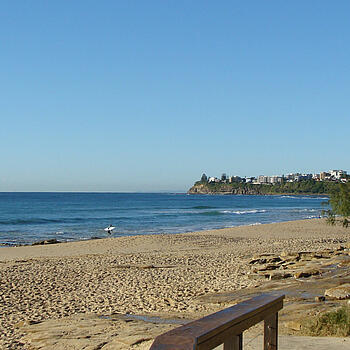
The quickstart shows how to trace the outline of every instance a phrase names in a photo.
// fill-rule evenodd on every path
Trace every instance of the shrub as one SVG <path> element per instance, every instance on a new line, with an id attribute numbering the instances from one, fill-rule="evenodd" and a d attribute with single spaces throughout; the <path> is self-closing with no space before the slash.
<path id="1" fill-rule="evenodd" d="M 310 319 L 305 320 L 302 325 L 303 333 L 307 335 L 316 336 L 338 336 L 343 337 L 350 336 L 350 307 L 344 306 L 334 311 L 326 312 L 319 315 Z"/>

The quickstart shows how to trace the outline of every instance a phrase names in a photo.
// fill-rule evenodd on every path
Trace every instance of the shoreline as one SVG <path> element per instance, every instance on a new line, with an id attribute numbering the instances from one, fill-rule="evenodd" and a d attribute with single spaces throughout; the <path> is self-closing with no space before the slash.
<path id="1" fill-rule="evenodd" d="M 270 195 L 227 197 L 219 195 L 201 196 L 195 197 L 183 194 L 176 198 L 167 194 L 155 196 L 151 195 L 135 194 L 136 197 L 102 196 L 94 194 L 87 199 L 82 195 L 76 195 L 72 197 L 67 195 L 57 196 L 53 194 L 42 197 L 33 195 L 36 205 L 30 210 L 24 210 L 26 204 L 29 199 L 24 197 L 11 208 L 12 197 L 6 197 L 11 209 L 9 215 L 5 215 L 0 225 L 0 248 L 34 244 L 55 239 L 62 242 L 88 240 L 96 237 L 100 238 L 108 236 L 102 229 L 112 222 L 116 227 L 113 236 L 166 233 L 178 233 L 230 227 L 237 225 L 247 225 L 258 222 L 262 224 L 292 220 L 315 218 L 321 216 L 323 207 L 322 202 L 326 201 L 325 197 L 317 195 L 309 195 L 304 197 L 300 194 L 293 196 Z M 41 201 L 49 201 L 46 210 L 40 209 Z M 119 204 L 115 206 L 114 201 Z"/>
<path id="2" fill-rule="evenodd" d="M 34 328 L 33 336 L 41 337 L 43 333 L 37 333 L 36 326 L 46 334 L 46 326 L 72 322 L 78 318 L 78 325 L 85 322 L 104 322 L 112 325 L 112 321 L 100 317 L 124 314 L 157 316 L 167 319 L 195 319 L 227 307 L 226 302 L 214 302 L 214 296 L 234 293 L 243 290 L 256 290 L 266 282 L 251 277 L 249 262 L 253 256 L 264 254 L 280 254 L 284 251 L 321 251 L 327 249 L 336 249 L 341 244 L 350 244 L 350 231 L 340 226 L 328 226 L 323 218 L 293 221 L 177 234 L 159 234 L 109 238 L 47 245 L 7 247 L 0 250 L 1 297 L 6 301 L 0 304 L 0 326 L 5 334 L 0 339 L 0 349 L 24 349 L 21 342 L 29 326 Z M 132 322 L 121 324 L 132 335 Z M 89 334 L 93 327 L 88 325 L 84 335 Z M 120 333 L 118 329 L 112 329 L 111 334 Z M 143 334 L 149 335 L 148 325 Z M 128 345 L 124 349 L 134 349 Z"/>
<path id="3" fill-rule="evenodd" d="M 311 193 L 267 193 L 261 194 L 256 193 L 254 194 L 248 193 L 242 194 L 238 194 L 230 192 L 212 192 L 208 193 L 202 192 L 204 193 L 196 192 L 188 192 L 185 194 L 190 195 L 222 195 L 243 196 L 300 196 L 317 197 L 324 196 L 329 197 L 329 194 L 327 193 L 309 194 Z"/>
<path id="4" fill-rule="evenodd" d="M 278 237 L 286 236 L 282 239 L 296 239 L 301 236 L 315 239 L 319 236 L 323 237 L 323 233 L 320 235 L 312 236 L 308 235 L 309 231 L 306 227 L 323 226 L 323 231 L 333 232 L 336 235 L 349 231 L 340 226 L 333 226 L 326 224 L 326 218 L 310 218 L 312 219 L 294 220 L 261 224 L 253 224 L 241 225 L 210 230 L 204 230 L 179 233 L 168 233 L 107 237 L 92 239 L 62 242 L 51 244 L 36 244 L 13 246 L 2 246 L 0 250 L 0 262 L 13 255 L 20 259 L 22 252 L 39 258 L 41 253 L 48 256 L 66 256 L 62 252 L 66 250 L 68 255 L 74 255 L 85 254 L 83 249 L 87 249 L 95 254 L 102 254 L 110 249 L 107 249 L 109 244 L 115 245 L 119 241 L 125 243 L 129 241 L 136 242 L 140 244 L 144 243 L 161 241 L 168 238 L 170 242 L 185 239 L 188 237 L 216 236 L 221 237 L 237 237 L 242 238 L 242 234 L 247 239 L 272 239 Z M 287 234 L 283 232 L 285 227 L 287 229 L 293 227 L 292 233 Z M 100 252 L 96 247 L 103 248 Z M 260 230 L 264 233 L 259 234 Z M 350 231 L 348 234 L 350 240 Z M 266 232 L 270 230 L 269 234 Z"/>
<path id="5" fill-rule="evenodd" d="M 169 235 L 190 234 L 196 232 L 209 231 L 213 231 L 240 227 L 275 224 L 287 222 L 291 222 L 309 220 L 322 219 L 326 217 L 318 216 L 320 217 L 314 217 L 303 219 L 299 219 L 283 221 L 264 223 L 257 222 L 253 223 L 234 226 L 229 226 L 220 228 L 212 229 L 205 229 L 197 231 L 189 231 L 173 233 L 163 233 L 157 234 L 153 233 L 147 234 L 134 234 L 118 236 L 103 236 L 105 237 L 92 236 L 91 238 L 81 239 L 66 241 L 60 241 L 53 238 L 46 238 L 39 241 L 34 241 L 33 243 L 23 244 L 4 244 L 0 243 L 0 251 L 5 248 L 27 247 L 34 246 L 38 246 L 56 244 L 64 244 L 69 243 L 91 241 L 105 239 L 114 238 L 142 236 L 150 236 L 155 235 L 153 236 L 164 235 Z"/>

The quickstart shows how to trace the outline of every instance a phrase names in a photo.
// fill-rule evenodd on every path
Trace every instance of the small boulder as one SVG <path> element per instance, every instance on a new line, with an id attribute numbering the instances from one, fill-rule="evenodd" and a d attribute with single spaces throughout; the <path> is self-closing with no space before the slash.
<path id="1" fill-rule="evenodd" d="M 288 251 L 282 251 L 280 255 L 282 257 L 284 257 L 292 255 L 296 255 L 296 253 Z"/>
<path id="2" fill-rule="evenodd" d="M 350 283 L 346 283 L 339 286 L 325 290 L 324 296 L 337 299 L 350 299 Z"/>
<path id="3" fill-rule="evenodd" d="M 254 258 L 248 262 L 250 263 L 248 264 L 252 264 L 250 265 L 255 264 L 260 264 L 261 263 L 261 259 L 259 258 Z M 264 260 L 264 264 L 266 261 L 267 260 Z"/>
<path id="4" fill-rule="evenodd" d="M 315 299 L 316 302 L 322 302 L 326 300 L 325 296 L 316 296 Z"/>
<path id="5" fill-rule="evenodd" d="M 296 272 L 294 275 L 294 276 L 296 279 L 301 278 L 306 278 L 317 275 L 320 275 L 320 271 L 317 269 L 307 269 L 309 270 L 304 270 Z"/>
<path id="6" fill-rule="evenodd" d="M 279 257 L 277 256 L 274 256 L 266 258 L 267 263 L 275 263 L 280 262 L 283 260 Z"/>
<path id="7" fill-rule="evenodd" d="M 291 266 L 296 264 L 295 262 L 291 261 L 289 262 L 285 262 L 280 265 L 281 267 L 281 268 L 285 269 L 290 267 Z"/>
<path id="8" fill-rule="evenodd" d="M 315 253 L 309 252 L 299 252 L 299 260 L 304 261 L 308 261 L 312 260 L 313 254 Z"/>
<path id="9" fill-rule="evenodd" d="M 249 264 L 260 264 L 273 263 L 282 261 L 282 259 L 278 256 L 276 256 L 272 254 L 263 254 L 265 255 L 255 256 L 252 258 L 253 259 L 249 261 Z"/>
<path id="10" fill-rule="evenodd" d="M 269 280 L 278 280 L 292 277 L 292 274 L 287 272 L 271 272 L 269 275 Z"/>
<path id="11" fill-rule="evenodd" d="M 283 261 L 286 262 L 292 262 L 294 263 L 300 260 L 299 255 L 286 255 L 288 256 L 283 256 Z"/>
<path id="12" fill-rule="evenodd" d="M 272 270 L 278 269 L 279 267 L 278 265 L 272 264 L 268 264 L 264 265 L 257 267 L 253 269 L 253 272 L 257 273 L 258 272 Z"/>
<path id="13" fill-rule="evenodd" d="M 46 239 L 48 240 L 44 240 L 36 242 L 35 241 L 32 245 L 34 246 L 35 245 L 40 245 L 55 244 L 60 243 L 61 242 L 56 239 Z"/>

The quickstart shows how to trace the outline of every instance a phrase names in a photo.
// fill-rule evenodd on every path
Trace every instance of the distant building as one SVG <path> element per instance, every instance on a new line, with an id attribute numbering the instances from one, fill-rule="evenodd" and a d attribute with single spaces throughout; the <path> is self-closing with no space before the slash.
<path id="1" fill-rule="evenodd" d="M 263 184 L 272 184 L 281 183 L 283 178 L 280 176 L 274 175 L 276 176 L 269 176 L 261 175 L 259 176 L 258 177 L 256 183 Z M 253 181 L 254 180 L 250 181 L 253 182 Z"/>
<path id="2" fill-rule="evenodd" d="M 313 176 L 312 174 L 295 174 L 294 179 L 294 181 L 302 181 L 311 180 Z"/>
<path id="3" fill-rule="evenodd" d="M 320 174 L 313 174 L 312 177 L 313 180 L 318 181 L 320 180 Z"/>
<path id="4" fill-rule="evenodd" d="M 347 173 L 347 172 L 343 170 L 331 170 L 330 172 L 330 176 L 336 179 L 340 179 L 348 174 Z"/>
<path id="5" fill-rule="evenodd" d="M 284 177 L 288 182 L 299 181 L 299 176 L 302 174 L 298 173 L 292 173 L 284 175 Z"/>
<path id="6" fill-rule="evenodd" d="M 348 182 L 347 172 L 343 170 L 331 170 L 328 172 L 322 172 L 318 174 L 310 174 L 292 173 L 284 175 L 276 175 L 272 176 L 260 175 L 256 177 L 241 177 L 236 175 L 227 177 L 225 173 L 221 175 L 221 179 L 214 177 L 209 177 L 208 180 L 209 183 L 239 183 L 262 184 L 276 184 L 286 182 L 295 182 L 311 180 L 320 181 L 335 181 Z M 206 177 L 204 173 L 202 176 L 202 182 L 204 176 Z"/>
<path id="7" fill-rule="evenodd" d="M 329 179 L 330 179 L 331 175 L 331 174 L 326 172 L 322 172 L 318 175 L 320 175 L 320 180 L 323 181 Z"/>
<path id="8" fill-rule="evenodd" d="M 277 175 L 273 176 L 270 176 L 269 179 L 269 183 L 275 184 L 277 183 L 281 183 L 282 181 L 282 176 L 278 176 Z"/>
<path id="9" fill-rule="evenodd" d="M 260 184 L 265 184 L 269 183 L 269 177 L 264 175 L 259 175 L 257 179 L 257 182 Z"/>
<path id="10" fill-rule="evenodd" d="M 242 178 L 238 176 L 230 176 L 229 179 L 229 183 L 238 182 L 242 182 Z"/>

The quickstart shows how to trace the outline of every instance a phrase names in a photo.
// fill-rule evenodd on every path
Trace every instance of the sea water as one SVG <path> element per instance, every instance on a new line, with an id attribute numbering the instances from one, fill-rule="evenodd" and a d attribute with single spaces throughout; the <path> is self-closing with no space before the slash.
<path id="1" fill-rule="evenodd" d="M 189 195 L 181 193 L 0 193 L 0 245 L 7 245 L 30 244 L 37 241 L 55 238 L 60 241 L 69 241 L 90 239 L 94 237 L 105 237 L 109 235 L 103 230 L 110 224 L 116 227 L 111 236 L 124 236 L 169 233 L 179 233 L 203 230 L 224 228 L 245 225 L 252 225 L 320 217 L 325 203 L 329 198 L 322 196 L 299 196 L 277 195 L 272 196 L 234 195 Z"/>

